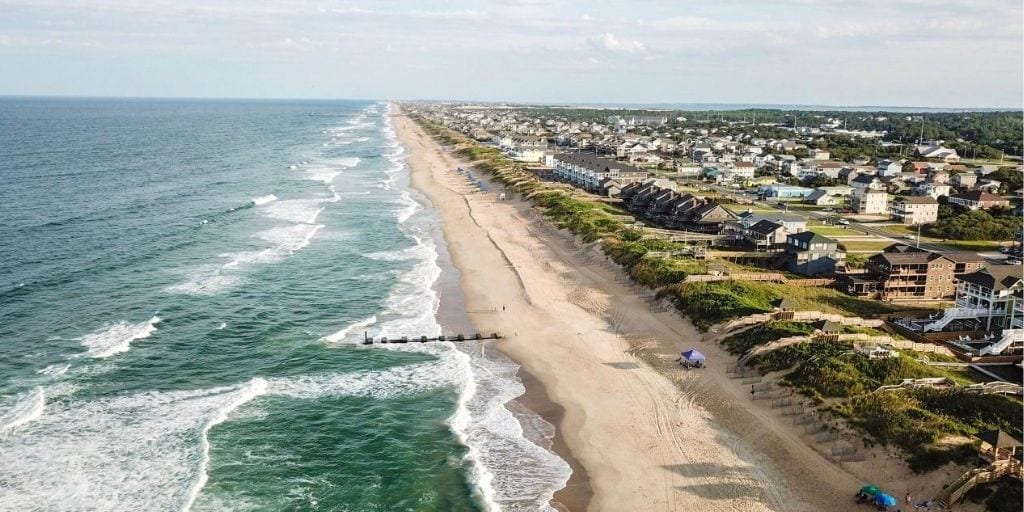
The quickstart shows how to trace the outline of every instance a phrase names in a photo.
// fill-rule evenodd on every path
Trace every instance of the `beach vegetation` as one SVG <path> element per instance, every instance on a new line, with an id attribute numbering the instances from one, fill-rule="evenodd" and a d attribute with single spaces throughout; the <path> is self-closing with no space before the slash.
<path id="1" fill-rule="evenodd" d="M 901 449 L 911 469 L 920 473 L 936 469 L 950 462 L 963 463 L 970 461 L 977 453 L 973 443 L 966 440 L 958 443 L 944 442 L 950 439 L 967 438 L 986 430 L 1001 429 L 1016 437 L 1021 437 L 1024 418 L 1020 401 L 1005 396 L 970 393 L 960 389 L 923 389 L 897 390 L 861 394 L 836 408 L 851 424 L 864 432 L 872 441 Z"/>

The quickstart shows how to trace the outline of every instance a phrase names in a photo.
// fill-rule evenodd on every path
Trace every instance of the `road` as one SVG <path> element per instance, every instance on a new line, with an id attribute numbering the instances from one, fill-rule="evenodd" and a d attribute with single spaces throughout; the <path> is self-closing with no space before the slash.
<path id="1" fill-rule="evenodd" d="M 814 219 L 823 221 L 833 216 L 838 217 L 835 212 L 795 210 L 790 210 L 786 207 L 779 206 L 778 202 L 771 202 L 760 199 L 751 194 L 746 194 L 741 191 L 723 186 L 700 183 L 693 183 L 699 187 L 712 190 L 729 198 L 738 203 L 752 202 L 755 206 L 779 210 L 803 217 L 808 220 Z M 936 252 L 950 252 L 949 248 L 926 240 L 918 241 L 899 236 L 885 230 L 875 225 L 856 222 L 850 222 L 849 227 L 894 243 L 898 243 L 915 246 L 925 250 Z M 1002 262 L 1006 259 L 1006 255 L 995 252 L 991 253 L 980 254 L 988 260 L 994 262 Z"/>

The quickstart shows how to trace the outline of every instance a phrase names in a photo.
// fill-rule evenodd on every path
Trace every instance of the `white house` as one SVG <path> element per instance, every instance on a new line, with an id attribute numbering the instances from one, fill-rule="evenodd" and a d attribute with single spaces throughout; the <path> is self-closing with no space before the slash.
<path id="1" fill-rule="evenodd" d="M 932 223 L 937 220 L 938 210 L 938 201 L 932 197 L 926 196 L 897 198 L 893 203 L 892 210 L 892 215 L 899 220 L 905 225 L 914 225 Z"/>
<path id="2" fill-rule="evenodd" d="M 847 197 L 847 207 L 859 214 L 883 214 L 888 212 L 888 194 L 884 191 L 860 188 L 856 188 L 851 195 Z"/>

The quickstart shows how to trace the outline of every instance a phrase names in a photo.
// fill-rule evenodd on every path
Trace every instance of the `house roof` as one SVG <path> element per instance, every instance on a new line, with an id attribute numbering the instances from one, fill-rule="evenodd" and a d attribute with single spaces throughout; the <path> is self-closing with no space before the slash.
<path id="1" fill-rule="evenodd" d="M 831 321 L 826 319 L 819 331 L 826 332 L 842 332 L 842 325 L 836 322 Z"/>
<path id="2" fill-rule="evenodd" d="M 913 196 L 909 197 L 903 197 L 896 202 L 900 202 L 908 204 L 938 204 L 938 201 L 930 196 Z"/>
<path id="3" fill-rule="evenodd" d="M 979 271 L 962 276 L 960 279 L 994 291 L 1001 291 L 1009 289 L 1022 280 L 1020 267 L 1015 265 L 988 265 Z"/>
<path id="4" fill-rule="evenodd" d="M 943 256 L 938 254 L 925 251 L 909 251 L 907 252 L 884 252 L 873 256 L 869 259 L 881 259 L 892 265 L 913 264 L 925 264 Z"/>
<path id="5" fill-rule="evenodd" d="M 750 231 L 765 235 L 769 235 L 774 233 L 783 228 L 783 226 L 779 224 L 772 222 L 768 220 L 762 220 L 749 227 Z"/>
<path id="6" fill-rule="evenodd" d="M 830 243 L 834 244 L 839 242 L 835 240 L 813 232 L 811 231 L 805 231 L 800 233 L 789 235 L 790 238 L 810 244 L 813 243 Z"/>
<path id="7" fill-rule="evenodd" d="M 783 297 L 785 298 L 780 299 L 773 304 L 773 306 L 779 309 L 784 310 L 793 310 L 797 309 L 798 305 L 796 301 L 788 297 Z"/>
<path id="8" fill-rule="evenodd" d="M 591 153 L 562 153 L 555 156 L 558 160 L 575 165 L 581 166 L 591 170 L 600 171 L 607 169 L 616 169 L 622 172 L 644 172 L 639 169 L 631 165 L 613 160 L 599 157 Z"/>
<path id="9" fill-rule="evenodd" d="M 806 199 L 810 201 L 815 201 L 823 197 L 830 196 L 829 192 L 826 190 L 817 189 L 806 198 Z"/>
<path id="10" fill-rule="evenodd" d="M 944 252 L 940 254 L 945 257 L 957 263 L 980 262 L 985 261 L 985 258 L 976 253 L 964 251 L 956 251 L 952 252 Z"/>
<path id="11" fill-rule="evenodd" d="M 862 174 L 852 180 L 852 182 L 870 184 L 877 180 L 877 176 Z"/>
<path id="12" fill-rule="evenodd" d="M 979 439 L 991 445 L 996 448 L 1011 448 L 1024 446 L 1021 441 L 1001 430 L 993 430 L 989 431 L 981 432 L 975 436 Z"/>
<path id="13" fill-rule="evenodd" d="M 1008 201 L 1004 198 L 987 192 L 976 190 L 958 194 L 951 196 L 953 198 L 964 199 L 969 201 L 982 202 Z"/>

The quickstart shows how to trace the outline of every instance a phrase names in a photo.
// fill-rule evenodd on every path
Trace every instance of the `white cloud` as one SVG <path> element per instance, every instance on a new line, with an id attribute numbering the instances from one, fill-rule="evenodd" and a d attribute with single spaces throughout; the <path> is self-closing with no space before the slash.
<path id="1" fill-rule="evenodd" d="M 646 51 L 645 45 L 638 40 L 622 39 L 609 32 L 605 32 L 601 37 L 589 39 L 590 45 L 602 48 L 612 53 L 623 54 L 638 54 Z"/>

